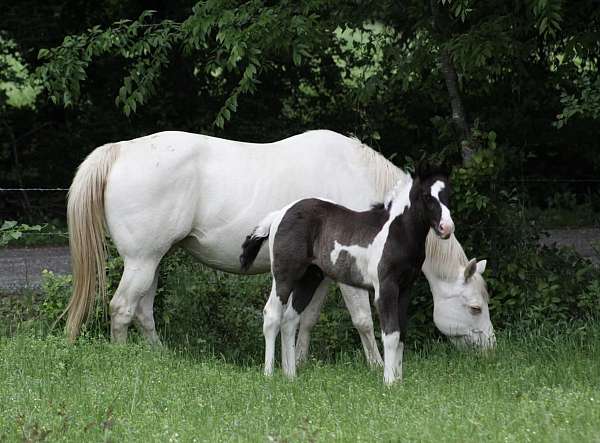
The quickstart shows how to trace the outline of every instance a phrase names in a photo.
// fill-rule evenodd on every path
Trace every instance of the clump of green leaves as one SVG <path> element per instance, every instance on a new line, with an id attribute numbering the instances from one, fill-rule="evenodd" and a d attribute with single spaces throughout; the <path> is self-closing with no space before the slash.
<path id="1" fill-rule="evenodd" d="M 31 226 L 26 224 L 21 224 L 16 221 L 5 220 L 0 227 L 0 247 L 6 246 L 11 242 L 20 239 L 24 233 L 35 232 L 40 232 L 44 226 L 39 225 L 35 225 Z"/>
<path id="2" fill-rule="evenodd" d="M 562 91 L 560 100 L 563 107 L 562 112 L 556 116 L 556 122 L 554 122 L 554 127 L 561 128 L 566 125 L 569 120 L 575 117 L 586 118 L 596 120 L 600 120 L 600 75 L 596 74 L 595 80 L 590 73 L 586 73 L 574 82 L 577 92 L 573 93 Z"/>
<path id="3" fill-rule="evenodd" d="M 272 53 L 289 55 L 295 65 L 300 65 L 303 59 L 310 56 L 310 46 L 319 42 L 316 23 L 317 15 L 312 12 L 310 6 L 283 4 L 265 6 L 262 1 L 254 0 L 235 7 L 225 0 L 209 0 L 195 5 L 190 16 L 183 22 L 168 20 L 152 22 L 154 11 L 144 11 L 136 21 L 121 20 L 105 29 L 96 26 L 79 35 L 67 36 L 59 47 L 39 50 L 39 58 L 46 62 L 36 73 L 48 90 L 53 101 L 67 106 L 74 105 L 81 95 L 81 84 L 87 77 L 87 72 L 93 59 L 111 54 L 121 56 L 127 63 L 127 71 L 115 102 L 128 115 L 155 93 L 161 72 L 170 62 L 170 52 L 177 48 L 187 55 L 196 55 L 200 59 L 194 73 L 209 76 L 219 80 L 219 86 L 228 90 L 226 99 L 215 119 L 215 124 L 221 128 L 236 110 L 239 95 L 254 92 L 260 70 L 269 69 L 269 63 L 261 63 L 261 56 Z M 234 87 L 227 87 L 227 76 L 233 81 Z M 218 50 L 210 51 L 216 42 Z"/>
<path id="4" fill-rule="evenodd" d="M 41 84 L 31 74 L 16 46 L 14 40 L 4 38 L 0 33 L 0 110 L 6 107 L 19 108 L 34 108 L 36 100 L 41 90 Z"/>

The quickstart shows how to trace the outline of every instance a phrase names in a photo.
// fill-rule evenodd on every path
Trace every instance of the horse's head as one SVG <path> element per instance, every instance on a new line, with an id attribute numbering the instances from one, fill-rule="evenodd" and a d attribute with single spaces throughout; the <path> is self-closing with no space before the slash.
<path id="1" fill-rule="evenodd" d="M 422 162 L 417 169 L 417 183 L 418 192 L 416 197 L 421 200 L 423 209 L 423 215 L 426 221 L 439 237 L 446 239 L 450 237 L 454 230 L 454 225 L 449 208 L 450 186 L 447 172 L 440 169 L 433 169 Z"/>
<path id="2" fill-rule="evenodd" d="M 494 347 L 496 342 L 493 326 L 490 319 L 488 304 L 488 294 L 485 282 L 482 276 L 486 266 L 486 260 L 478 262 L 473 258 L 456 278 L 448 281 L 436 281 L 432 288 L 434 295 L 434 322 L 437 328 L 451 340 L 455 345 L 462 346 L 466 345 L 485 349 Z"/>

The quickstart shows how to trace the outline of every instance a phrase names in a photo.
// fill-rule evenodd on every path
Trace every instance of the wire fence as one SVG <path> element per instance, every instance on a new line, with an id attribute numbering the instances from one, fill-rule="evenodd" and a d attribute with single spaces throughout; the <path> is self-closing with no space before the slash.
<path id="1" fill-rule="evenodd" d="M 68 233 L 66 229 L 54 228 L 53 232 L 25 232 L 21 233 L 22 238 L 15 244 L 16 247 L 39 246 L 45 247 L 45 251 L 38 250 L 32 255 L 27 255 L 26 250 L 21 253 L 18 249 L 6 250 L 0 250 L 0 267 L 3 275 L 0 279 L 0 288 L 9 291 L 24 287 L 39 287 L 41 283 L 41 270 L 48 268 L 57 273 L 70 273 L 69 252 L 65 248 L 68 244 Z M 561 226 L 558 230 L 545 229 L 546 234 L 541 236 L 540 243 L 545 245 L 556 244 L 560 246 L 574 246 L 581 255 L 600 264 L 600 212 L 591 227 L 584 228 L 569 226 Z M 554 179 L 525 178 L 510 180 L 494 180 L 494 184 L 519 186 L 523 192 L 528 186 L 548 185 L 548 195 L 552 186 L 564 184 L 572 184 L 577 185 L 588 184 L 595 188 L 600 183 L 600 179 L 580 179 L 576 178 Z M 475 224 L 467 228 L 500 235 L 502 231 L 511 231 L 531 222 L 524 204 L 521 217 L 514 220 L 513 226 L 483 224 Z M 5 187 L 0 189 L 0 198 L 4 195 L 11 193 L 18 195 L 24 193 L 65 193 L 65 198 L 69 187 Z M 492 194 L 491 199 L 497 198 Z"/>
<path id="2" fill-rule="evenodd" d="M 498 184 L 518 184 L 522 186 L 545 184 L 559 184 L 563 183 L 568 184 L 579 183 L 600 184 L 600 179 L 587 178 L 583 179 L 573 178 L 550 178 L 546 179 L 529 177 L 523 177 L 519 179 L 509 180 L 494 180 L 493 183 Z M 27 187 L 10 187 L 5 188 L 0 188 L 0 193 L 53 192 L 65 192 L 69 191 L 69 187 Z M 68 232 L 25 232 L 21 234 L 26 237 L 59 237 L 68 238 Z M 491 232 L 494 231 L 509 231 L 515 228 L 504 225 L 493 225 L 487 224 L 483 226 L 472 225 L 471 228 L 479 229 Z M 529 219 L 526 214 L 525 206 L 523 208 L 523 217 L 514 221 L 520 223 L 528 223 Z M 561 226 L 560 231 L 573 231 L 582 229 L 578 226 Z M 600 213 L 598 219 L 592 226 L 600 226 Z"/>

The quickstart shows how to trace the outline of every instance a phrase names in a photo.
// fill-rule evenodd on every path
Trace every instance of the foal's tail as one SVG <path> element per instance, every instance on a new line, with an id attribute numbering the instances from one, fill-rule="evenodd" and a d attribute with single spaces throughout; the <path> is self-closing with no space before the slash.
<path id="1" fill-rule="evenodd" d="M 254 229 L 251 234 L 247 236 L 242 246 L 242 253 L 239 258 L 241 266 L 241 270 L 246 273 L 255 260 L 264 242 L 269 236 L 271 226 L 281 211 L 274 211 L 267 215 Z"/>
<path id="2" fill-rule="evenodd" d="M 95 149 L 84 161 L 79 167 L 68 193 L 67 215 L 71 261 L 73 277 L 73 293 L 65 312 L 69 311 L 66 326 L 69 340 L 74 341 L 80 332 L 81 325 L 91 311 L 97 292 L 106 300 L 106 282 L 105 269 L 106 257 L 104 199 L 104 192 L 108 174 L 119 153 L 119 145 L 109 144 Z"/>

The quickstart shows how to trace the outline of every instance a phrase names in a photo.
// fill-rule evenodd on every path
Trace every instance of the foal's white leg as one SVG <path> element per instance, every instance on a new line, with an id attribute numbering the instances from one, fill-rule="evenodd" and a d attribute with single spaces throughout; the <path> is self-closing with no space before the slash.
<path id="1" fill-rule="evenodd" d="M 161 344 L 160 339 L 156 331 L 153 308 L 157 288 L 158 276 L 158 268 L 155 272 L 154 279 L 150 288 L 141 298 L 138 304 L 135 315 L 135 320 L 138 326 L 150 344 L 160 346 Z"/>
<path id="2" fill-rule="evenodd" d="M 383 366 L 383 361 L 379 352 L 376 340 L 375 338 L 368 291 L 349 286 L 341 283 L 339 286 L 347 308 L 351 315 L 353 324 L 359 333 L 367 361 L 372 366 Z"/>
<path id="3" fill-rule="evenodd" d="M 275 281 L 273 280 L 271 292 L 268 300 L 263 311 L 263 331 L 265 339 L 265 359 L 264 374 L 270 377 L 273 373 L 273 370 L 275 354 L 275 343 L 277 335 L 279 332 L 283 310 L 283 306 L 277 294 Z"/>
<path id="4" fill-rule="evenodd" d="M 300 314 L 294 309 L 292 301 L 293 299 L 293 294 L 289 297 L 286 309 L 283 315 L 283 319 L 281 325 L 282 366 L 282 368 L 285 375 L 290 378 L 294 378 L 296 375 L 295 340 L 296 331 L 300 320 Z"/>
<path id="5" fill-rule="evenodd" d="M 300 321 L 298 335 L 296 342 L 296 364 L 299 364 L 307 359 L 309 350 L 310 336 L 312 329 L 318 321 L 324 301 L 328 292 L 329 285 L 332 281 L 329 279 L 324 279 L 316 290 L 309 304 L 300 315 Z"/>
<path id="6" fill-rule="evenodd" d="M 402 364 L 403 344 L 400 340 L 400 333 L 396 331 L 389 334 L 382 333 L 382 339 L 384 347 L 384 384 L 391 385 L 398 379 L 402 380 Z"/>
<path id="7" fill-rule="evenodd" d="M 127 338 L 127 329 L 131 323 L 138 306 L 139 301 L 143 295 L 148 293 L 153 285 L 157 268 L 160 258 L 131 259 L 126 257 L 124 260 L 124 271 L 117 290 L 110 303 L 111 325 L 111 341 L 118 343 L 124 343 Z"/>

